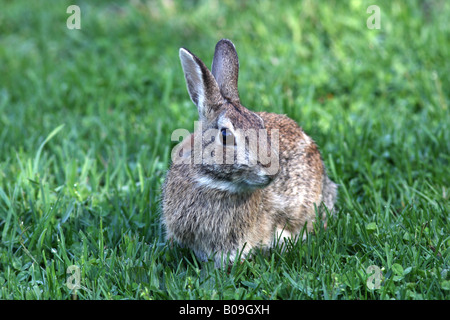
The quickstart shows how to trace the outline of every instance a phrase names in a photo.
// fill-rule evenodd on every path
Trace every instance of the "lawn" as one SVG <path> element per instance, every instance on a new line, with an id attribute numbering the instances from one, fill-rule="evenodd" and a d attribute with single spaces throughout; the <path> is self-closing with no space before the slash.
<path id="1" fill-rule="evenodd" d="M 0 299 L 419 299 L 448 300 L 450 296 L 450 129 L 449 95 L 450 81 L 450 2 L 445 0 L 409 1 L 200 1 L 163 0 L 107 1 L 2 1 L 0 7 Z M 340 185 L 336 214 L 329 218 L 326 231 L 321 223 L 302 241 L 293 242 L 285 253 L 278 248 L 266 253 L 256 252 L 252 258 L 225 270 L 214 268 L 214 262 L 200 263 L 189 250 L 166 245 L 160 221 L 159 199 L 172 148 L 171 133 L 177 128 L 193 129 L 198 112 L 188 96 L 178 55 L 179 47 L 187 47 L 210 66 L 216 42 L 223 37 L 234 41 L 241 61 L 239 89 L 243 105 L 252 110 L 284 113 L 296 120 L 319 145 L 330 177 Z M 67 8 L 74 4 L 80 7 L 81 29 L 69 29 Z M 373 13 L 366 10 L 375 3 L 380 10 L 379 30 L 369 28 Z"/>

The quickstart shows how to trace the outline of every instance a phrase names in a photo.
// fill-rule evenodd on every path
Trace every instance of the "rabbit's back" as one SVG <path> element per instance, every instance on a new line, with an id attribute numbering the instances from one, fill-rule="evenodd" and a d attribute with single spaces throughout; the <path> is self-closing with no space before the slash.
<path id="1" fill-rule="evenodd" d="M 337 189 L 335 184 L 327 177 L 322 159 L 318 148 L 314 141 L 302 130 L 295 121 L 284 115 L 262 112 L 257 114 L 263 119 L 267 131 L 278 130 L 279 142 L 279 173 L 272 183 L 267 187 L 266 193 L 272 198 L 271 202 L 274 208 L 272 210 L 276 212 L 278 228 L 283 228 L 292 233 L 298 233 L 306 222 L 308 230 L 312 230 L 312 222 L 315 221 L 317 209 L 321 215 L 325 213 L 322 206 L 323 201 L 331 212 L 336 198 Z"/>

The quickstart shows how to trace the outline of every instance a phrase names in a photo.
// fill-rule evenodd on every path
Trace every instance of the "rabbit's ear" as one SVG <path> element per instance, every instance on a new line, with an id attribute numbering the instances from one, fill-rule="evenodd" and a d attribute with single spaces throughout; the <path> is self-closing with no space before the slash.
<path id="1" fill-rule="evenodd" d="M 216 44 L 212 67 L 212 72 L 218 84 L 223 97 L 239 104 L 238 83 L 239 64 L 238 57 L 234 44 L 230 40 L 222 39 Z"/>
<path id="2" fill-rule="evenodd" d="M 186 81 L 188 91 L 191 99 L 197 107 L 198 109 L 200 120 L 211 120 L 214 116 L 215 112 L 220 108 L 224 101 L 217 83 L 214 77 L 202 61 L 188 50 L 181 47 L 179 54 Z"/>

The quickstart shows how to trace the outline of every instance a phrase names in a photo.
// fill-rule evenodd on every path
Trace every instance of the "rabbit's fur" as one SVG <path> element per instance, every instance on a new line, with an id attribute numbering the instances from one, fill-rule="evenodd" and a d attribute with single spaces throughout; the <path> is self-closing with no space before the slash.
<path id="1" fill-rule="evenodd" d="M 277 238 L 297 236 L 306 223 L 307 231 L 311 231 L 317 210 L 322 217 L 326 217 L 323 205 L 332 213 L 337 195 L 337 185 L 328 178 L 318 148 L 312 139 L 306 135 L 296 122 L 284 115 L 262 112 L 252 112 L 241 105 L 238 92 L 238 77 L 239 65 L 236 51 L 232 41 L 221 39 L 216 46 L 211 73 L 202 61 L 186 49 L 180 49 L 180 57 L 190 97 L 198 109 L 201 128 L 196 130 L 179 144 L 172 154 L 183 161 L 173 161 L 163 186 L 162 203 L 162 220 L 167 232 L 167 239 L 192 249 L 201 260 L 206 260 L 215 253 L 215 261 L 218 266 L 227 258 L 233 261 L 239 252 L 242 259 L 253 248 L 270 248 Z M 238 162 L 236 154 L 236 144 L 248 142 L 244 158 L 253 160 L 253 164 Z M 271 161 L 260 162 L 257 150 L 264 147 Z M 246 137 L 240 130 L 254 129 L 258 136 Z M 215 156 L 219 161 L 206 161 L 209 156 Z M 266 129 L 267 135 L 259 134 Z"/>

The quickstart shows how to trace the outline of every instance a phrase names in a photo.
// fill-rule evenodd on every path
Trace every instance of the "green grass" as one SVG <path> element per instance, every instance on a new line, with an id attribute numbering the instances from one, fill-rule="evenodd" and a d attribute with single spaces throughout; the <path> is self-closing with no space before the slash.
<path id="1" fill-rule="evenodd" d="M 234 2 L 230 1 L 47 1 L 2 1 L 0 17 L 0 299 L 73 299 L 129 299 L 450 299 L 449 134 L 450 6 L 448 1 L 291 1 Z M 276 249 L 225 270 L 215 269 L 212 262 L 200 264 L 189 250 L 165 246 L 159 220 L 160 189 L 174 144 L 169 137 L 176 128 L 192 129 L 198 113 L 188 97 L 177 51 L 182 46 L 189 48 L 210 66 L 215 43 L 224 36 L 233 40 L 240 56 L 240 90 L 242 103 L 251 110 L 285 113 L 297 121 L 319 144 L 331 178 L 340 184 L 337 214 L 329 220 L 326 231 L 321 225 L 303 242 L 292 243 L 287 253 Z M 66 29 L 67 7 L 77 3 L 81 9 L 81 30 Z M 381 30 L 366 28 L 367 6 L 374 4 L 381 8 Z M 76 292 L 67 286 L 69 265 L 79 267 L 81 286 Z M 371 275 L 366 269 L 374 264 L 382 272 L 380 288 L 371 289 L 366 285 Z"/>

